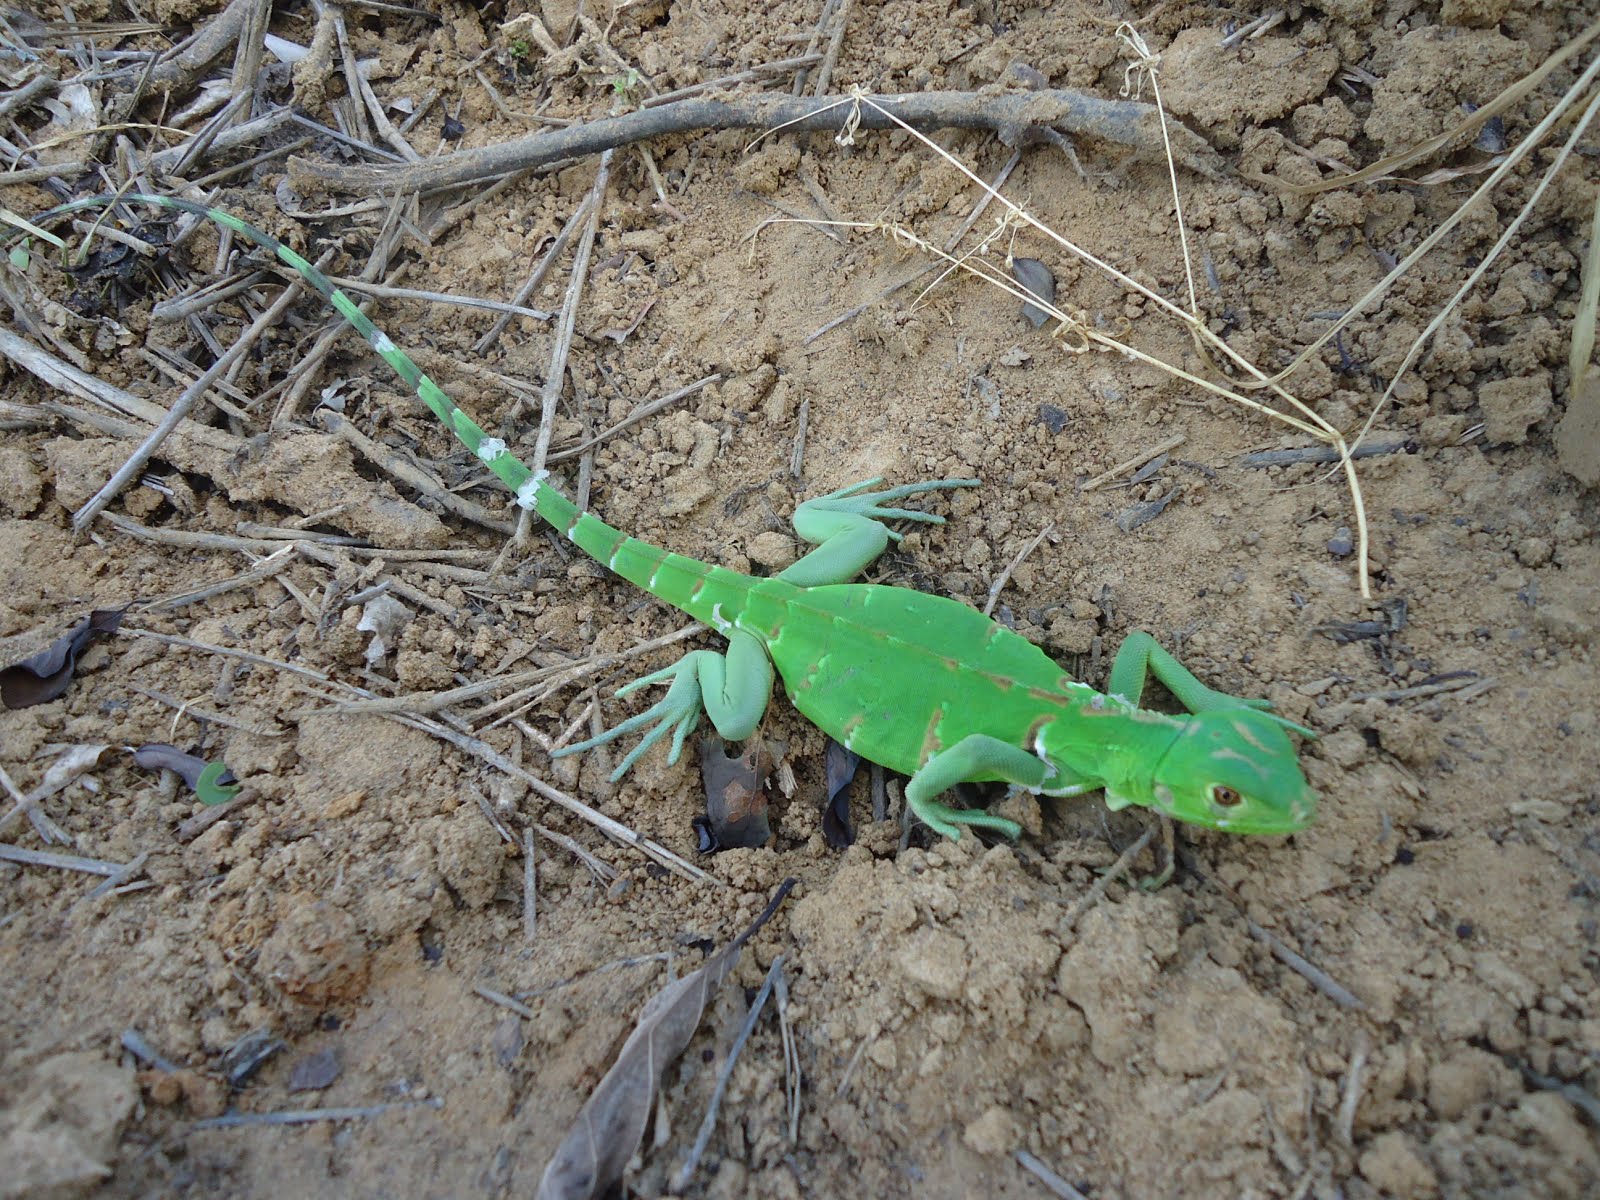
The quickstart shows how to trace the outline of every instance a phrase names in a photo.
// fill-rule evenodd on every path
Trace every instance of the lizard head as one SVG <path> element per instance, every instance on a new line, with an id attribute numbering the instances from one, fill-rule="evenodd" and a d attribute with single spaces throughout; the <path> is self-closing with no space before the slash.
<path id="1" fill-rule="evenodd" d="M 1317 795 L 1306 780 L 1286 728 L 1300 729 L 1275 716 L 1246 707 L 1190 715 L 1151 774 L 1149 806 L 1179 821 L 1237 833 L 1254 834 L 1288 834 L 1305 827 L 1314 819 Z"/>

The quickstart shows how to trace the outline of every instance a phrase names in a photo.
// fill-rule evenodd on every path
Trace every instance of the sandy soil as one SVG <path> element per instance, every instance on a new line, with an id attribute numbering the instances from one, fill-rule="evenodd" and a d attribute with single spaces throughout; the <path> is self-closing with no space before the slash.
<path id="1" fill-rule="evenodd" d="M 1600 1189 L 1599 766 L 1594 642 L 1600 615 L 1600 509 L 1560 467 L 1553 445 L 1597 159 L 1593 134 L 1378 422 L 1410 447 L 1360 464 L 1373 538 L 1373 603 L 1357 590 L 1348 494 L 1317 465 L 1245 469 L 1242 454 L 1309 440 L 1118 355 L 1071 355 L 1000 292 L 968 278 L 876 298 L 923 259 L 885 236 L 760 222 L 784 213 L 900 223 L 940 243 L 978 199 L 955 171 L 905 135 L 777 136 L 752 152 L 735 132 L 675 137 L 616 154 L 553 445 L 574 446 L 651 399 L 718 371 L 725 379 L 605 440 L 583 480 L 569 457 L 556 474 L 625 530 L 738 569 L 772 570 L 794 555 L 786 521 L 798 500 L 861 478 L 981 477 L 983 489 L 927 501 L 949 524 L 911 533 L 873 577 L 982 603 L 992 581 L 1042 529 L 1052 531 L 1010 577 L 998 614 L 1093 684 L 1128 631 L 1148 629 L 1219 689 L 1267 697 L 1320 734 L 1302 759 L 1324 802 L 1316 825 L 1287 840 L 1182 831 L 1192 869 L 1152 895 L 1116 882 L 1092 908 L 1078 903 L 1143 823 L 1087 799 L 1000 802 L 1028 827 L 1015 846 L 901 837 L 896 787 L 883 823 L 857 781 L 857 845 L 838 853 L 821 836 L 823 737 L 776 700 L 764 731 L 785 746 L 793 794 L 774 787 L 770 846 L 700 857 L 691 823 L 705 801 L 695 763 L 652 753 L 613 787 L 614 750 L 551 763 L 543 749 L 599 695 L 607 722 L 638 710 L 608 692 L 675 648 L 517 699 L 515 721 L 473 699 L 450 710 L 505 757 L 694 862 L 712 882 L 673 874 L 457 747 L 379 715 L 339 714 L 340 684 L 409 696 L 625 650 L 684 621 L 537 531 L 502 557 L 504 537 L 418 498 L 310 412 L 321 388 L 353 428 L 504 520 L 504 496 L 355 336 L 340 337 L 304 407 L 272 429 L 283 381 L 311 348 L 326 313 L 303 300 L 199 417 L 211 434 L 174 440 L 111 512 L 157 532 L 150 542 L 104 520 L 75 537 L 69 519 L 133 444 L 65 418 L 21 423 L 0 441 L 0 637 L 10 663 L 91 609 L 179 597 L 249 570 L 267 551 L 176 536 L 320 532 L 410 555 L 323 545 L 207 598 L 131 611 L 123 634 L 94 644 L 64 698 L 0 716 L 0 765 L 31 790 L 69 746 L 113 748 L 43 807 L 82 856 L 142 864 L 126 889 L 91 898 L 92 876 L 0 862 L 0 1195 L 525 1195 L 649 996 L 742 929 L 787 875 L 801 886 L 748 950 L 666 1085 L 630 1189 L 667 1191 L 761 976 L 781 952 L 804 1089 L 792 1136 L 778 1023 L 765 1015 L 736 1064 L 693 1195 L 1045 1195 L 1014 1155 L 1026 1150 L 1089 1196 L 1580 1196 Z M 1579 6 L 1499 0 L 1322 0 L 1253 40 L 1218 46 L 1237 11 L 1180 1 L 1144 20 L 1172 109 L 1224 156 L 1220 177 L 1182 176 L 1205 313 L 1238 351 L 1275 370 L 1444 219 L 1480 180 L 1486 150 L 1468 147 L 1406 174 L 1462 167 L 1453 179 L 1292 196 L 1257 179 L 1310 180 L 1332 159 L 1358 166 L 1436 132 L 1579 32 Z M 804 52 L 818 2 L 627 6 L 556 58 L 497 39 L 498 8 L 443 3 L 429 21 L 349 9 L 349 38 L 385 104 L 441 97 L 410 136 L 422 154 L 503 141 L 539 127 L 526 113 L 584 121 L 647 96 Z M 832 89 L 1076 87 L 1113 97 L 1124 75 L 1110 7 L 894 0 L 851 6 Z M 1176 299 L 1184 286 L 1164 168 L 1117 146 L 1079 141 L 1081 176 L 1058 147 L 1028 146 L 1005 191 L 1042 220 Z M 1339 426 L 1358 425 L 1415 336 L 1524 203 L 1537 176 L 1525 165 L 1379 307 L 1291 383 Z M 373 316 L 491 430 L 530 450 L 553 331 L 520 318 L 483 354 L 488 313 L 380 299 Z M 407 287 L 508 299 L 593 183 L 589 161 L 496 191 L 425 246 L 402 240 Z M 209 365 L 194 323 L 152 323 L 148 307 L 176 290 L 130 267 L 125 293 L 66 279 L 41 258 L 28 273 L 54 333 L 100 378 L 170 404 L 145 345 Z M 1067 301 L 1149 353 L 1205 371 L 1184 333 L 1027 231 L 990 248 L 1047 260 Z M 374 218 L 294 221 L 275 206 L 281 158 L 227 182 L 221 201 L 349 276 L 366 264 Z M 229 763 L 255 798 L 185 841 L 200 805 L 174 780 L 135 768 L 120 747 L 167 740 Z M 262 97 L 327 119 L 345 91 L 336 46 L 297 71 L 269 70 Z M 351 598 L 386 580 L 411 617 L 380 657 Z M 388 1106 L 354 1121 L 199 1129 L 217 1113 Z M 602 872 L 540 835 L 535 936 L 523 926 L 523 864 L 517 843 L 535 821 L 591 853 Z M 278 291 L 271 278 L 202 317 L 224 346 Z M 1081 485 L 1176 434 L 1186 439 L 1150 479 Z M 937 137 L 985 177 L 1011 153 L 987 133 Z M 160 265 L 179 284 L 215 269 L 210 229 Z M 1253 930 L 1265 930 L 1359 1000 L 1349 1008 L 1284 963 Z M 229 1048 L 260 1031 L 282 1047 L 233 1088 Z M 1514 142 L 1576 74 L 1562 70 L 1505 124 Z M 21 406 L 60 398 L 11 365 L 0 395 Z M 1160 516 L 1125 533 L 1117 515 L 1175 493 Z M 313 17 L 297 7 L 273 31 L 309 45 Z M 565 262 L 527 303 L 560 307 Z M 181 23 L 213 10 L 187 1 L 144 13 Z M 53 198 L 12 186 L 6 206 L 36 212 Z M 1378 635 L 1340 642 L 1328 626 L 1371 620 Z M 134 1029 L 167 1069 L 119 1048 Z M 862 314 L 812 341 L 811 332 L 858 304 Z M 459 144 L 439 138 L 444 110 L 465 127 Z M 45 848 L 20 819 L 3 840 Z"/>

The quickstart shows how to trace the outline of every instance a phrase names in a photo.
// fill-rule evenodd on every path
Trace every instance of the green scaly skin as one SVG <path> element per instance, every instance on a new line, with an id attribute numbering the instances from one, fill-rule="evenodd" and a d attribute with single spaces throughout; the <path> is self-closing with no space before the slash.
<path id="1" fill-rule="evenodd" d="M 1047 796 L 1072 796 L 1103 788 L 1109 808 L 1143 805 L 1180 821 L 1238 833 L 1286 835 L 1312 821 L 1316 802 L 1286 730 L 1311 733 L 1266 711 L 1267 701 L 1236 698 L 1207 688 L 1144 632 L 1130 635 L 1115 658 L 1106 694 L 1073 680 L 1029 641 L 957 601 L 895 587 L 848 582 L 895 539 L 883 518 L 940 523 L 943 518 L 885 503 L 929 491 L 977 486 L 977 480 L 928 481 L 872 492 L 873 479 L 799 505 L 796 532 L 817 548 L 774 578 L 755 578 L 676 554 L 633 538 L 580 510 L 473 421 L 310 262 L 280 242 L 224 211 L 169 197 L 133 194 L 122 198 L 208 218 L 275 254 L 327 300 L 457 437 L 530 509 L 597 561 L 645 591 L 716 629 L 730 642 L 725 654 L 702 649 L 618 692 L 669 682 L 667 695 L 647 711 L 561 754 L 578 752 L 649 727 L 612 776 L 619 779 L 650 746 L 672 734 L 671 763 L 704 710 L 724 739 L 739 741 L 755 732 L 769 698 L 775 669 L 795 707 L 824 732 L 867 759 L 909 776 L 907 804 L 930 827 L 954 839 L 967 824 L 1017 837 L 1021 827 L 1004 817 L 940 804 L 937 796 L 963 781 L 1004 781 Z M 1136 707 L 1151 672 L 1168 687 L 1190 713 L 1176 717 Z M 105 205 L 113 198 L 101 195 L 59 207 L 36 220 Z"/>

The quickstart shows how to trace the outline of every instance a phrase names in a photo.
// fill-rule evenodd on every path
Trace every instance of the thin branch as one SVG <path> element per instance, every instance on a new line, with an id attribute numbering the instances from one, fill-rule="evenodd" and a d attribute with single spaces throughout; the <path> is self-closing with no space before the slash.
<path id="1" fill-rule="evenodd" d="M 1063 934 L 1071 931 L 1082 916 L 1102 899 L 1110 885 L 1128 870 L 1141 852 L 1150 844 L 1159 826 L 1153 822 L 1137 840 L 1124 851 L 1110 869 L 1100 876 L 1090 888 L 1074 905 L 1063 919 L 1060 928 Z"/>
<path id="2" fill-rule="evenodd" d="M 559 400 L 564 384 L 571 341 L 574 331 L 577 310 L 588 274 L 588 267 L 608 186 L 612 151 L 608 150 L 602 154 L 591 190 L 588 217 L 575 249 L 568 289 L 563 304 L 551 354 L 550 364 L 541 394 L 540 422 L 535 447 L 529 464 L 535 475 L 545 468 Z"/>
<path id="3" fill-rule="evenodd" d="M 133 480 L 139 477 L 162 444 L 185 420 L 189 412 L 214 382 L 223 377 L 234 363 L 250 350 L 266 328 L 275 323 L 297 299 L 304 284 L 298 281 L 291 281 L 272 305 L 246 329 L 218 360 L 182 392 L 165 416 L 116 473 L 73 516 L 73 529 L 81 533 Z"/>
<path id="4" fill-rule="evenodd" d="M 395 1102 L 361 1107 L 334 1107 L 299 1110 L 285 1110 L 261 1113 L 226 1113 L 217 1117 L 200 1120 L 190 1127 L 194 1131 L 264 1125 L 268 1126 L 305 1124 L 323 1121 L 349 1121 L 369 1118 L 397 1110 L 419 1107 L 442 1108 L 444 1101 L 436 1096 L 424 1100 Z"/>
<path id="5" fill-rule="evenodd" d="M 991 616 L 1000 595 L 1017 568 L 1054 530 L 1054 524 L 1042 528 L 1035 536 L 1009 563 L 989 587 L 986 603 L 982 611 L 985 616 Z"/>
<path id="6" fill-rule="evenodd" d="M 350 166 L 291 159 L 291 180 L 301 191 L 328 190 L 365 194 L 380 192 L 403 195 L 495 179 L 503 175 L 675 133 L 732 128 L 832 133 L 846 127 L 876 130 L 898 127 L 894 117 L 917 129 L 955 128 L 992 130 L 1011 145 L 1020 144 L 1035 127 L 1095 137 L 1136 148 L 1154 160 L 1162 155 L 1161 122 L 1155 106 L 1132 101 L 1110 100 L 1066 89 L 992 95 L 951 92 L 928 92 L 875 98 L 872 105 L 854 103 L 850 98 L 803 98 L 779 95 L 683 100 L 566 128 L 542 131 L 509 142 L 442 155 L 419 165 L 394 167 Z M 1172 126 L 1177 161 L 1208 176 L 1218 174 L 1217 155 L 1202 138 L 1180 125 Z"/>
<path id="7" fill-rule="evenodd" d="M 1025 1150 L 1020 1149 L 1014 1152 L 1018 1164 L 1035 1176 L 1039 1182 L 1061 1200 L 1088 1200 L 1085 1194 L 1064 1179 L 1035 1156 Z"/>
<path id="8" fill-rule="evenodd" d="M 1146 448 L 1134 456 L 1120 463 L 1087 482 L 1079 490 L 1083 492 L 1094 491 L 1104 484 L 1119 477 L 1127 471 L 1133 470 L 1183 444 L 1187 437 L 1182 434 L 1176 434 L 1153 446 Z"/>
<path id="9" fill-rule="evenodd" d="M 0 843 L 0 860 L 22 864 L 70 870 L 110 877 L 115 877 L 128 870 L 129 865 L 84 857 L 32 850 L 12 844 Z"/>
<path id="10" fill-rule="evenodd" d="M 784 956 L 778 953 L 774 958 L 761 988 L 750 1006 L 745 1020 L 718 1074 L 713 1093 L 688 1156 L 674 1176 L 672 1182 L 672 1190 L 680 1194 L 686 1189 L 696 1170 L 714 1131 L 718 1112 L 734 1067 L 772 992 L 776 981 L 782 972 Z"/>

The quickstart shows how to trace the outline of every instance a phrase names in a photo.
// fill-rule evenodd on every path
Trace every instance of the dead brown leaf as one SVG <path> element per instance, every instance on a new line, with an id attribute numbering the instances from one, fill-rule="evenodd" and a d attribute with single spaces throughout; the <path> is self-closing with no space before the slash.
<path id="1" fill-rule="evenodd" d="M 862 758 L 831 738 L 827 745 L 824 762 L 827 797 L 822 820 L 822 831 L 830 849 L 843 850 L 854 844 L 854 833 L 850 822 L 848 788 L 854 777 Z"/>
<path id="2" fill-rule="evenodd" d="M 743 753 L 737 756 L 729 756 L 720 737 L 708 736 L 700 740 L 699 753 L 703 782 L 706 792 L 706 814 L 715 849 L 752 848 L 765 845 L 772 837 L 767 815 L 767 807 L 762 781 L 767 765 L 764 743 L 760 737 L 750 738 Z"/>
<path id="3" fill-rule="evenodd" d="M 538 1200 L 587 1200 L 603 1194 L 620 1181 L 642 1139 L 664 1069 L 682 1053 L 698 1027 L 707 1002 L 734 967 L 745 943 L 769 920 L 797 881 L 786 879 L 753 924 L 693 973 L 669 984 L 646 1003 L 636 1027 L 619 1052 L 615 1062 L 586 1101 L 543 1174 L 537 1194 Z"/>
<path id="4" fill-rule="evenodd" d="M 46 702 L 60 696 L 70 684 L 78 657 L 94 637 L 115 632 L 127 609 L 94 610 L 44 650 L 26 659 L 0 669 L 0 700 L 7 708 L 18 709 Z"/>

